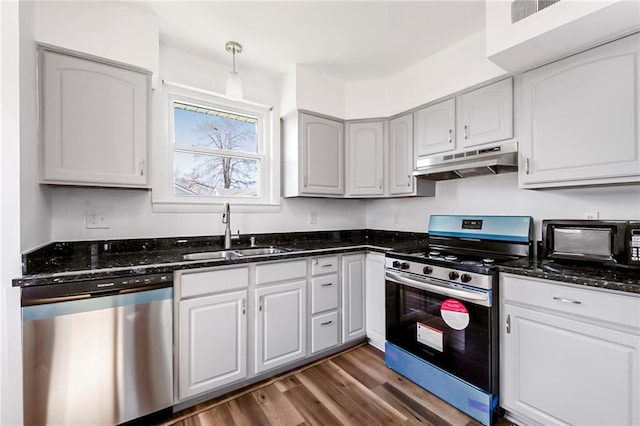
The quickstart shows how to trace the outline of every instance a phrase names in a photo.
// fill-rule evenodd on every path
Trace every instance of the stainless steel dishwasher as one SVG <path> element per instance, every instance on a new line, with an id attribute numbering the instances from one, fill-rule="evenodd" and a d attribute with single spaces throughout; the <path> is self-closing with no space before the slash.
<path id="1" fill-rule="evenodd" d="M 172 274 L 155 274 L 149 275 L 24 287 L 22 292 L 24 419 L 26 425 L 109 425 L 124 423 L 143 416 L 169 412 L 173 402 L 172 341 Z"/>

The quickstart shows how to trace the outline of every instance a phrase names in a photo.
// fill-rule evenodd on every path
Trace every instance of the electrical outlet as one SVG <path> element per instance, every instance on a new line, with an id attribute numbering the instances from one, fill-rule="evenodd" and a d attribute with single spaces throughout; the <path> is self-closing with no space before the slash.
<path id="1" fill-rule="evenodd" d="M 106 229 L 110 228 L 110 220 L 109 210 L 105 208 L 88 208 L 86 211 L 86 229 Z"/>
<path id="2" fill-rule="evenodd" d="M 317 212 L 315 211 L 310 211 L 309 214 L 309 219 L 308 217 L 309 224 L 316 224 L 317 222 Z"/>
<path id="3" fill-rule="evenodd" d="M 588 212 L 584 213 L 584 219 L 591 220 L 595 220 L 599 219 L 599 212 L 595 211 L 596 212 Z"/>

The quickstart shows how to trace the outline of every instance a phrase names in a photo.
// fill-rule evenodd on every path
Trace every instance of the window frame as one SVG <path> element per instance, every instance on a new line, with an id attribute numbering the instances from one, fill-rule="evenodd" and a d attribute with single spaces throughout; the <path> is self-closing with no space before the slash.
<path id="1" fill-rule="evenodd" d="M 234 100 L 219 94 L 175 83 L 163 81 L 161 99 L 161 114 L 157 114 L 163 126 L 161 148 L 155 156 L 157 167 L 156 166 L 152 197 L 153 210 L 160 212 L 188 212 L 217 211 L 224 202 L 228 202 L 235 206 L 246 207 L 245 211 L 271 211 L 270 207 L 280 207 L 279 178 L 279 146 L 276 142 L 277 138 L 277 115 L 272 107 L 246 101 Z M 220 196 L 177 196 L 174 191 L 174 156 L 175 152 L 192 153 L 201 153 L 209 155 L 221 155 L 229 157 L 257 159 L 258 163 L 257 183 L 258 195 Z M 174 143 L 174 102 L 184 103 L 210 109 L 224 111 L 257 118 L 257 153 L 228 151 L 205 147 L 194 148 L 186 145 L 181 147 Z"/>

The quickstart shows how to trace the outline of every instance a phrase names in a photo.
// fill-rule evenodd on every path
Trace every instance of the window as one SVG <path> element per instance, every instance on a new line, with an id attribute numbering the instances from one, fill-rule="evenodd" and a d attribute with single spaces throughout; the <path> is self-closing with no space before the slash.
<path id="1" fill-rule="evenodd" d="M 248 102 L 234 101 L 212 93 L 179 85 L 169 84 L 165 82 L 163 86 L 166 91 L 166 118 L 168 122 L 165 149 L 161 154 L 156 155 L 157 164 L 165 164 L 164 169 L 158 172 L 159 177 L 154 180 L 154 211 L 207 211 L 203 206 L 220 204 L 226 201 L 239 205 L 275 205 L 279 202 L 278 147 L 273 143 L 274 115 L 270 108 Z M 193 209 L 175 207 L 180 206 L 197 206 Z"/>
<path id="2" fill-rule="evenodd" d="M 262 157 L 258 148 L 258 118 L 219 109 L 214 109 L 178 101 L 173 101 L 173 172 L 174 192 L 176 196 L 243 197 L 257 197 L 259 193 L 259 173 Z"/>

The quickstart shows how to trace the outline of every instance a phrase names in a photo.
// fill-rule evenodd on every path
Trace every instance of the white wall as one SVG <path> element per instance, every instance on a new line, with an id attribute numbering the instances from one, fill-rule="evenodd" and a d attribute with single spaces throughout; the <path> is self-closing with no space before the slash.
<path id="1" fill-rule="evenodd" d="M 485 57 L 485 31 L 480 31 L 402 71 L 388 79 L 367 81 L 349 82 L 345 84 L 345 119 L 353 119 L 371 117 L 388 117 L 484 82 L 504 75 L 507 73 Z"/>
<path id="2" fill-rule="evenodd" d="M 11 279 L 20 275 L 20 187 L 19 183 L 20 169 L 20 95 L 19 91 L 20 63 L 19 45 L 20 41 L 19 25 L 21 9 L 30 7 L 22 2 L 0 2 L 0 425 L 18 425 L 22 423 L 21 326 L 19 289 L 11 287 Z"/>
<path id="3" fill-rule="evenodd" d="M 640 186 L 634 185 L 536 190 L 528 190 L 518 189 L 517 173 L 499 174 L 436 182 L 436 197 L 428 198 L 414 198 L 370 201 L 367 206 L 367 228 L 422 232 L 426 232 L 430 214 L 524 215 L 531 215 L 535 221 L 537 239 L 541 238 L 540 220 L 545 219 L 578 219 L 583 218 L 584 213 L 599 212 L 601 219 L 633 219 L 640 220 Z M 392 224 L 394 215 L 398 215 L 398 225 Z"/>
<path id="4" fill-rule="evenodd" d="M 345 82 L 319 73 L 301 65 L 295 65 L 282 79 L 282 87 L 280 103 L 280 107 L 282 115 L 286 115 L 297 109 L 308 110 L 327 115 L 339 118 L 345 118 Z"/>

